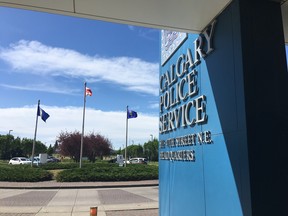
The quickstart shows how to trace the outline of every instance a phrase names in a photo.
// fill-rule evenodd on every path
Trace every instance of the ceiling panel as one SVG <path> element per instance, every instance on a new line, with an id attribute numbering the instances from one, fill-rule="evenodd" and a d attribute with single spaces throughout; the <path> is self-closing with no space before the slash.
<path id="1" fill-rule="evenodd" d="M 0 5 L 5 6 L 19 8 L 34 10 L 41 11 L 52 12 L 53 14 L 53 10 L 55 13 L 68 12 L 74 12 L 73 0 L 10 0 L 2 1 L 0 0 Z"/>
<path id="2" fill-rule="evenodd" d="M 118 1 L 110 0 L 75 0 L 75 7 L 76 13 L 91 16 L 96 16 L 103 20 L 109 20 L 107 21 L 115 20 L 119 22 L 137 25 L 143 25 L 145 26 L 163 29 L 171 29 L 189 32 L 199 32 L 229 4 L 230 0 L 215 0 L 211 1 L 195 0 L 157 0 L 116 0 Z"/>
<path id="3" fill-rule="evenodd" d="M 232 0 L 176 0 L 116 0 L 118 1 L 112 0 L 10 0 L 2 1 L 0 0 L 0 6 L 4 6 L 18 8 L 68 15 L 113 22 L 127 24 L 156 28 L 195 33 L 201 32 Z M 283 2 L 282 7 L 282 12 L 285 40 L 286 44 L 288 44 L 288 1 L 284 0 Z"/>

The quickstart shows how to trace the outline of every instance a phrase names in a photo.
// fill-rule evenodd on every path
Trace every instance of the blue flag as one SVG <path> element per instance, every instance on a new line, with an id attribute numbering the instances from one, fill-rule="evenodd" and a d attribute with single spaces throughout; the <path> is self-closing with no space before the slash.
<path id="1" fill-rule="evenodd" d="M 40 116 L 43 121 L 46 122 L 46 120 L 51 116 L 49 114 L 44 111 L 44 110 L 39 107 L 41 106 L 38 106 L 38 108 L 37 115 Z"/>
<path id="2" fill-rule="evenodd" d="M 137 112 L 131 110 L 127 110 L 127 117 L 128 119 L 132 118 L 136 118 L 137 116 Z"/>

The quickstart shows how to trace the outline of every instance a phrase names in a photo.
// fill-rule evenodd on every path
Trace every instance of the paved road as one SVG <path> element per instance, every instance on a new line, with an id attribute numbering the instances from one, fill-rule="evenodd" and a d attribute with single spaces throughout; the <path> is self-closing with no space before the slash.
<path id="1" fill-rule="evenodd" d="M 83 188 L 73 189 L 0 189 L 0 216 L 85 216 L 90 215 L 90 207 L 98 206 L 98 212 L 97 216 L 158 216 L 158 186 L 147 186 L 145 187 L 96 188 L 87 189 Z"/>

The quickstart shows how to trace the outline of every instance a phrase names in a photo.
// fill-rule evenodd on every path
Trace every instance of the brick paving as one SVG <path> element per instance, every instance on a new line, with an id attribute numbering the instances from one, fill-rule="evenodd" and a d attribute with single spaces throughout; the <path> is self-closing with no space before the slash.
<path id="1" fill-rule="evenodd" d="M 118 204 L 137 203 L 149 202 L 153 201 L 153 200 L 146 198 L 142 196 L 136 195 L 120 189 L 113 189 L 111 190 L 101 190 L 97 193 L 99 193 L 99 197 L 102 204 Z"/>
<path id="2" fill-rule="evenodd" d="M 56 182 L 26 183 L 20 183 L 0 182 L 0 216 L 50 216 L 61 215 L 78 216 L 89 215 L 89 208 L 95 205 L 100 207 L 99 216 L 158 216 L 158 200 L 157 195 L 158 187 L 158 180 L 156 181 L 129 182 L 112 182 L 96 182 L 68 183 L 60 184 Z"/>
<path id="3" fill-rule="evenodd" d="M 133 210 L 117 211 L 108 211 L 106 212 L 106 216 L 158 216 L 158 209 L 149 209 L 145 210 Z"/>
<path id="4" fill-rule="evenodd" d="M 1 199 L 0 200 L 0 206 L 40 206 L 47 205 L 50 200 L 54 197 L 57 192 L 58 191 L 31 191 L 26 193 Z"/>

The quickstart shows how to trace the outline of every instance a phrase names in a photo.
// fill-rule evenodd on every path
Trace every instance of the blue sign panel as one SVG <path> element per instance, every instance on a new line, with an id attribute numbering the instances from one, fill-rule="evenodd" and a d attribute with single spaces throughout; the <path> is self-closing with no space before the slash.
<path id="1" fill-rule="evenodd" d="M 224 60 L 223 56 L 227 56 L 227 52 L 233 53 L 234 47 L 232 34 L 225 37 L 223 36 L 227 26 L 231 24 L 229 19 L 220 18 L 215 20 L 199 35 L 188 34 L 187 38 L 174 50 L 174 54 L 170 56 L 167 62 L 161 66 L 160 75 L 160 98 L 159 129 L 160 133 L 159 140 L 159 164 L 160 216 L 194 215 L 203 216 L 243 215 L 243 211 L 249 212 L 249 177 L 247 166 L 245 162 L 238 162 L 248 160 L 245 147 L 246 139 L 244 119 L 243 87 L 241 85 L 241 77 L 235 68 L 237 64 L 232 55 Z M 243 204 L 242 199 L 248 201 Z"/>

